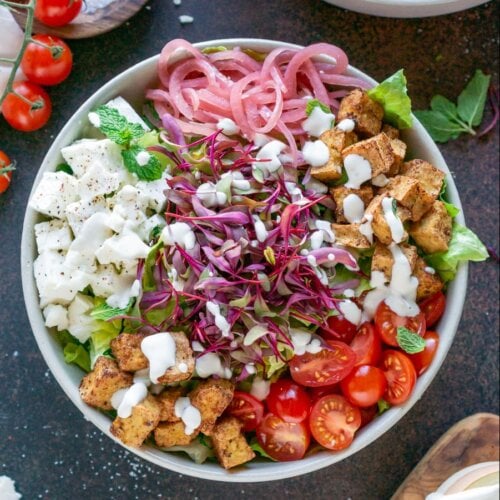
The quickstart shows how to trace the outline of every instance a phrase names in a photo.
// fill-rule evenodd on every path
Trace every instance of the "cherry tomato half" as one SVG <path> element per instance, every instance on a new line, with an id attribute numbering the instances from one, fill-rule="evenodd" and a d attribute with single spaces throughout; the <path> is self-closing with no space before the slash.
<path id="1" fill-rule="evenodd" d="M 58 37 L 47 35 L 36 35 L 32 37 L 34 42 L 29 43 L 23 55 L 21 63 L 21 68 L 26 76 L 31 82 L 43 85 L 55 85 L 60 83 L 68 77 L 72 68 L 73 59 L 71 51 L 67 44 Z"/>
<path id="2" fill-rule="evenodd" d="M 306 353 L 303 355 L 293 357 L 290 362 L 290 373 L 294 381 L 301 385 L 311 387 L 317 387 L 335 384 L 344 378 L 352 369 L 356 360 L 356 356 L 350 347 L 345 343 L 334 341 L 327 341 L 329 348 L 324 348 L 317 353 Z"/>
<path id="3" fill-rule="evenodd" d="M 332 340 L 336 340 L 344 342 L 348 344 L 351 342 L 356 333 L 357 326 L 352 323 L 342 316 L 336 315 L 338 316 L 331 316 L 327 319 L 328 327 L 336 333 L 336 336 L 332 333 L 325 329 L 320 328 L 319 332 L 322 337 L 326 339 Z"/>
<path id="4" fill-rule="evenodd" d="M 36 130 L 45 125 L 50 117 L 52 109 L 51 100 L 47 93 L 42 88 L 35 84 L 27 81 L 15 82 L 13 88 L 18 95 L 11 93 L 7 95 L 2 105 L 2 112 L 6 121 L 15 129 L 27 132 Z"/>
<path id="5" fill-rule="evenodd" d="M 252 395 L 245 392 L 235 391 L 231 402 L 227 409 L 228 414 L 237 418 L 243 423 L 242 432 L 249 432 L 255 430 L 262 420 L 264 413 L 264 405 Z"/>
<path id="6" fill-rule="evenodd" d="M 433 360 L 435 356 L 439 343 L 439 338 L 438 334 L 434 331 L 429 330 L 425 333 L 423 337 L 425 341 L 425 346 L 424 350 L 418 353 L 414 354 L 409 354 L 408 356 L 412 361 L 418 376 L 422 375 L 426 370 Z"/>
<path id="7" fill-rule="evenodd" d="M 305 389 L 296 383 L 288 379 L 280 379 L 271 385 L 269 394 L 266 399 L 266 402 L 270 412 L 280 417 L 286 422 L 301 422 L 305 420 L 309 414 L 310 408 L 310 399 Z"/>
<path id="8" fill-rule="evenodd" d="M 340 383 L 343 394 L 350 403 L 359 407 L 369 407 L 375 405 L 382 397 L 387 387 L 387 381 L 383 371 L 379 368 L 367 365 L 363 365 L 357 367 L 345 378 Z"/>
<path id="9" fill-rule="evenodd" d="M 400 316 L 393 312 L 385 302 L 381 302 L 377 309 L 374 319 L 375 325 L 382 341 L 388 345 L 397 347 L 398 345 L 396 338 L 398 327 L 405 327 L 421 336 L 425 333 L 426 328 L 425 317 L 422 312 L 413 317 L 408 317 Z"/>
<path id="10" fill-rule="evenodd" d="M 426 327 L 428 328 L 433 326 L 436 324 L 443 314 L 446 306 L 446 298 L 444 294 L 440 291 L 435 294 L 422 301 L 419 305 L 420 309 L 424 313 L 426 320 Z"/>
<path id="11" fill-rule="evenodd" d="M 383 354 L 380 367 L 383 370 L 387 380 L 387 388 L 383 397 L 390 405 L 398 405 L 404 403 L 410 396 L 417 378 L 416 371 L 409 357 L 401 352 L 393 350 L 386 350 Z"/>
<path id="12" fill-rule="evenodd" d="M 296 423 L 292 422 L 286 422 L 272 413 L 268 413 L 264 418 L 256 430 L 256 436 L 259 443 L 267 454 L 276 460 L 281 461 L 290 461 L 302 459 L 310 445 L 310 432 L 305 422 Z"/>
<path id="13" fill-rule="evenodd" d="M 378 407 L 379 406 L 376 405 L 365 408 L 360 408 L 361 420 L 361 428 L 365 426 L 371 422 L 376 416 L 378 411 Z"/>
<path id="14" fill-rule="evenodd" d="M 7 171 L 9 172 L 0 173 L 0 194 L 6 191 L 10 184 L 12 176 L 12 171 Z M 2 151 L 0 151 L 0 169 L 11 166 L 11 162 L 7 155 Z"/>
<path id="15" fill-rule="evenodd" d="M 56 27 L 65 25 L 72 21 L 79 13 L 82 7 L 82 0 L 37 0 L 35 7 L 35 16 L 39 21 L 48 26 Z"/>
<path id="16" fill-rule="evenodd" d="M 310 427 L 312 435 L 317 442 L 326 448 L 337 451 L 347 448 L 351 444 L 355 433 L 361 425 L 361 417 L 360 410 L 348 402 L 343 396 L 337 395 L 329 395 L 322 398 L 315 403 L 311 411 L 310 420 Z"/>
<path id="17" fill-rule="evenodd" d="M 379 337 L 374 327 L 371 323 L 365 322 L 359 328 L 353 340 L 350 345 L 351 349 L 356 353 L 356 361 L 355 366 L 366 365 L 377 365 L 380 359 L 382 352 L 382 345 Z"/>

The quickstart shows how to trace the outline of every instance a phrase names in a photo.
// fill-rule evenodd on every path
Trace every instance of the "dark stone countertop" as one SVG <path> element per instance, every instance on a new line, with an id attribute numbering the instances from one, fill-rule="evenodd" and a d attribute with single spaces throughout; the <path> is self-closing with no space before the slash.
<path id="1" fill-rule="evenodd" d="M 67 81 L 50 91 L 55 110 L 49 125 L 32 135 L 12 131 L 0 117 L 0 147 L 19 163 L 12 186 L 0 202 L 0 473 L 14 478 L 24 498 L 66 499 L 71 498 L 113 499 L 156 498 L 211 499 L 257 497 L 292 498 L 387 499 L 438 437 L 459 419 L 480 411 L 498 412 L 498 265 L 493 262 L 471 265 L 466 305 L 455 341 L 442 368 L 424 396 L 398 425 L 370 446 L 341 463 L 308 475 L 266 484 L 224 484 L 195 479 L 160 469 L 127 453 L 84 420 L 53 379 L 38 350 L 25 313 L 20 279 L 19 254 L 22 220 L 32 181 L 51 141 L 79 105 L 114 74 L 147 57 L 158 53 L 167 40 L 181 36 L 193 42 L 226 37 L 260 37 L 307 44 L 321 40 L 341 45 L 348 53 L 351 63 L 380 80 L 404 66 L 415 108 L 425 107 L 436 92 L 454 99 L 477 67 L 491 74 L 498 87 L 498 1 L 463 12 L 434 18 L 400 20 L 371 17 L 342 10 L 317 0 L 184 0 L 179 8 L 170 0 L 151 0 L 147 7 L 119 29 L 97 38 L 70 42 L 75 58 L 75 69 Z M 459 187 L 468 225 L 488 244 L 498 248 L 498 128 L 482 139 L 463 137 L 440 147 Z M 177 17 L 183 13 L 194 15 L 194 24 L 181 26 Z"/>

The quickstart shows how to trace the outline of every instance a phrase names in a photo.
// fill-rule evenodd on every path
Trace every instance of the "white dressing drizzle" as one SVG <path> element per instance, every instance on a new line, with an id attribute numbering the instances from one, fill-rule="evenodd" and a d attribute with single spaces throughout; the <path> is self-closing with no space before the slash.
<path id="1" fill-rule="evenodd" d="M 271 382 L 263 379 L 257 376 L 253 380 L 251 389 L 249 393 L 257 399 L 261 401 L 265 400 L 269 394 Z"/>
<path id="2" fill-rule="evenodd" d="M 216 186 L 211 182 L 207 182 L 200 185 L 197 189 L 196 194 L 200 200 L 203 205 L 208 208 L 212 207 L 223 206 L 227 203 L 227 197 L 225 193 L 221 191 L 218 191 Z"/>
<path id="3" fill-rule="evenodd" d="M 222 365 L 221 361 L 219 357 L 216 353 L 206 353 L 197 358 L 195 364 L 196 368 L 196 372 L 200 378 L 207 378 L 213 375 L 216 375 L 222 378 L 231 378 L 232 374 L 231 369 L 224 369 Z"/>
<path id="4" fill-rule="evenodd" d="M 404 238 L 405 231 L 403 225 L 401 221 L 393 211 L 393 197 L 385 197 L 382 201 L 382 206 L 384 217 L 390 229 L 392 238 L 395 243 L 400 243 Z"/>
<path id="5" fill-rule="evenodd" d="M 207 301 L 206 306 L 207 311 L 211 313 L 214 316 L 215 324 L 219 329 L 224 337 L 229 336 L 230 332 L 230 325 L 224 316 L 222 316 L 220 309 L 220 305 L 216 303 L 211 301 Z"/>
<path id="6" fill-rule="evenodd" d="M 366 214 L 364 217 L 364 222 L 359 226 L 359 230 L 361 234 L 367 238 L 371 245 L 372 243 L 373 245 L 373 231 L 372 227 L 373 215 L 371 214 Z"/>
<path id="7" fill-rule="evenodd" d="M 353 131 L 355 127 L 355 121 L 351 119 L 348 118 L 341 120 L 335 127 L 345 132 L 351 132 Z"/>
<path id="8" fill-rule="evenodd" d="M 344 167 L 349 181 L 345 183 L 345 187 L 355 189 L 359 189 L 362 183 L 371 179 L 372 173 L 372 168 L 370 162 L 361 156 L 356 154 L 349 154 L 344 159 Z"/>
<path id="9" fill-rule="evenodd" d="M 194 432 L 196 428 L 200 426 L 201 422 L 201 414 L 199 410 L 191 404 L 189 397 L 180 397 L 175 401 L 174 411 L 176 416 L 181 419 L 185 426 L 185 430 L 184 431 L 186 435 L 190 435 Z"/>
<path id="10" fill-rule="evenodd" d="M 351 323 L 355 325 L 359 325 L 361 321 L 362 317 L 362 312 L 359 308 L 353 301 L 349 300 L 344 300 L 339 303 L 339 308 L 342 313 L 347 320 Z"/>
<path id="11" fill-rule="evenodd" d="M 116 409 L 118 417 L 123 418 L 127 418 L 131 416 L 133 408 L 144 400 L 148 393 L 146 385 L 140 382 L 138 383 L 134 383 L 129 389 L 120 389 L 113 394 L 111 398 L 111 403 L 114 409 Z"/>
<path id="12" fill-rule="evenodd" d="M 306 132 L 311 136 L 315 137 L 319 137 L 322 133 L 330 129 L 332 126 L 333 121 L 335 117 L 332 113 L 328 113 L 322 110 L 320 106 L 315 106 L 311 112 L 307 119 L 302 122 L 302 129 Z"/>
<path id="13" fill-rule="evenodd" d="M 176 364 L 176 346 L 174 338 L 167 332 L 162 332 L 145 337 L 141 343 L 141 350 L 148 360 L 149 362 L 149 370 L 150 378 L 153 383 L 158 383 L 158 380 L 168 369 Z"/>
<path id="14" fill-rule="evenodd" d="M 196 238 L 194 233 L 188 224 L 181 222 L 177 222 L 172 224 L 166 225 L 163 229 L 161 234 L 161 238 L 165 245 L 173 245 L 178 244 L 183 247 L 187 250 L 193 249 L 196 243 Z"/>
<path id="15" fill-rule="evenodd" d="M 318 167 L 323 165 L 328 162 L 330 153 L 328 147 L 324 142 L 320 140 L 313 141 L 306 141 L 302 149 L 302 153 L 305 161 L 309 164 L 314 167 Z"/>
<path id="16" fill-rule="evenodd" d="M 344 198 L 343 203 L 343 210 L 345 218 L 351 223 L 356 223 L 361 221 L 363 217 L 365 208 L 363 200 L 357 195 L 353 193 L 351 193 Z"/>
<path id="17" fill-rule="evenodd" d="M 372 179 L 372 184 L 375 186 L 379 187 L 383 187 L 387 185 L 389 181 L 389 179 L 383 174 L 379 174 Z"/>
<path id="18" fill-rule="evenodd" d="M 240 128 L 238 126 L 232 119 L 228 118 L 223 118 L 218 121 L 217 125 L 218 129 L 221 129 L 224 134 L 229 135 L 234 135 L 239 133 L 240 132 Z"/>

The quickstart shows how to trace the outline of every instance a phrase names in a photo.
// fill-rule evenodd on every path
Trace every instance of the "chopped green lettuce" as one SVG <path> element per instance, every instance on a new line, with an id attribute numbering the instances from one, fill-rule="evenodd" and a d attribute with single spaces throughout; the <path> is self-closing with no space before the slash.
<path id="1" fill-rule="evenodd" d="M 160 448 L 161 450 L 171 452 L 183 452 L 187 454 L 195 463 L 199 464 L 203 463 L 208 459 L 215 456 L 214 451 L 210 448 L 202 443 L 198 440 L 194 440 L 188 445 L 183 446 L 179 445 L 166 448 Z"/>
<path id="2" fill-rule="evenodd" d="M 82 344 L 66 330 L 57 332 L 57 339 L 63 349 L 63 354 L 65 362 L 69 364 L 71 363 L 75 364 L 88 373 L 90 370 L 91 366 L 89 353 L 83 344 Z"/>

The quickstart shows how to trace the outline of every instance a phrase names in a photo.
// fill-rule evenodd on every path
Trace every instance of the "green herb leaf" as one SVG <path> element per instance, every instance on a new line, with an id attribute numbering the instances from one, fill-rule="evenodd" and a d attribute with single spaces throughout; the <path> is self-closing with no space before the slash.
<path id="1" fill-rule="evenodd" d="M 395 199 L 393 199 L 392 202 L 392 211 L 397 217 L 397 208 L 398 208 L 397 204 L 397 200 Z"/>
<path id="2" fill-rule="evenodd" d="M 306 116 L 310 116 L 313 111 L 316 107 L 318 107 L 325 113 L 331 114 L 331 110 L 328 105 L 322 102 L 317 99 L 311 99 L 307 101 L 306 108 Z"/>
<path id="3" fill-rule="evenodd" d="M 463 127 L 455 122 L 450 120 L 440 112 L 431 110 L 417 111 L 413 112 L 417 118 L 427 130 L 435 142 L 443 143 L 448 141 L 451 139 L 456 139 L 461 133 L 465 131 Z"/>
<path id="4" fill-rule="evenodd" d="M 397 342 L 402 349 L 404 351 L 409 354 L 413 354 L 421 352 L 425 349 L 426 342 L 422 337 L 408 329 L 404 327 L 397 327 L 397 334 L 396 338 Z"/>
<path id="5" fill-rule="evenodd" d="M 375 101 L 381 104 L 384 109 L 384 119 L 392 125 L 400 129 L 410 128 L 412 126 L 411 101 L 407 93 L 407 81 L 402 69 L 388 78 L 380 84 L 368 91 L 368 96 Z"/>
<path id="6" fill-rule="evenodd" d="M 99 116 L 99 130 L 107 136 L 112 141 L 120 145 L 127 145 L 134 139 L 136 139 L 144 135 L 145 131 L 141 125 L 139 124 L 129 122 L 124 116 L 120 114 L 118 110 L 105 105 L 100 105 L 94 112 Z"/>
<path id="7" fill-rule="evenodd" d="M 390 404 L 385 400 L 384 399 L 380 399 L 377 403 L 378 408 L 378 412 L 377 413 L 379 416 L 391 408 Z"/>
<path id="8" fill-rule="evenodd" d="M 137 145 L 133 145 L 128 149 L 122 151 L 122 156 L 126 169 L 130 172 L 136 174 L 140 180 L 151 181 L 160 179 L 162 174 L 162 168 L 160 163 L 157 158 L 149 153 L 143 148 Z M 137 157 L 139 154 L 144 152 L 150 156 L 147 163 L 143 165 L 138 162 Z"/>
<path id="9" fill-rule="evenodd" d="M 132 301 L 130 301 L 128 306 L 122 309 L 118 308 L 113 308 L 104 302 L 96 307 L 90 312 L 90 316 L 95 319 L 99 320 L 108 321 L 119 316 L 126 315 L 132 305 Z"/>
<path id="10" fill-rule="evenodd" d="M 458 104 L 457 109 L 459 117 L 467 123 L 469 127 L 480 125 L 483 115 L 489 84 L 490 84 L 491 76 L 483 74 L 481 70 L 476 70 L 475 74 L 458 97 L 457 102 Z"/>
<path id="11" fill-rule="evenodd" d="M 55 172 L 63 172 L 69 175 L 74 175 L 74 173 L 71 167 L 66 163 L 62 163 L 56 166 Z"/>
<path id="12" fill-rule="evenodd" d="M 252 450 L 258 455 L 265 458 L 269 459 L 273 461 L 277 461 L 268 455 L 255 438 L 250 441 L 249 445 Z"/>
<path id="13" fill-rule="evenodd" d="M 430 106 L 432 110 L 440 113 L 444 116 L 451 120 L 456 120 L 458 117 L 457 109 L 456 105 L 445 97 L 440 95 L 437 95 L 432 98 Z"/>
<path id="14" fill-rule="evenodd" d="M 451 203 L 441 200 L 445 207 L 448 213 L 452 218 L 456 217 L 460 211 L 460 209 Z"/>
<path id="15" fill-rule="evenodd" d="M 348 180 L 349 179 L 346 171 L 343 165 L 342 168 L 341 177 L 335 181 L 331 183 L 333 186 L 337 186 L 344 185 Z"/>

